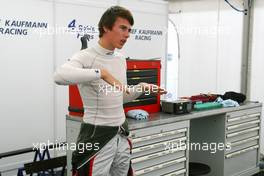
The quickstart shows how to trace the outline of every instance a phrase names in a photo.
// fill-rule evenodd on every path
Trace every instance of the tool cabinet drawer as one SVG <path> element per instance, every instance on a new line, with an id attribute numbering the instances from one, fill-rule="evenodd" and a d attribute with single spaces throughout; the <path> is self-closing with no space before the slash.
<path id="1" fill-rule="evenodd" d="M 242 123 L 244 123 L 252 121 L 259 120 L 261 115 L 260 113 L 256 113 L 248 115 L 247 115 L 235 117 L 233 118 L 229 118 L 227 117 L 227 123 L 228 127 L 230 125 L 234 125 Z"/>
<path id="2" fill-rule="evenodd" d="M 157 103 L 157 97 L 148 97 L 150 98 L 139 99 L 131 100 L 133 101 L 124 104 L 124 107 L 128 107 L 139 106 L 148 105 Z"/>
<path id="3" fill-rule="evenodd" d="M 241 150 L 242 150 L 246 148 L 250 148 L 248 147 L 254 146 L 259 144 L 259 136 L 254 136 L 256 137 L 249 138 L 242 140 L 230 143 L 230 150 L 226 150 L 225 154 L 226 152 L 226 154 L 235 152 Z"/>
<path id="4" fill-rule="evenodd" d="M 260 127 L 254 127 L 256 128 L 252 128 L 236 132 L 227 134 L 226 137 L 226 142 L 229 143 L 235 142 L 247 139 L 247 138 L 251 138 L 254 137 L 259 136 L 259 131 Z"/>
<path id="5" fill-rule="evenodd" d="M 186 127 L 185 129 L 174 130 L 166 132 L 144 136 L 137 138 L 132 138 L 132 143 L 133 147 L 136 147 L 143 146 L 159 142 L 169 140 L 176 138 L 178 138 L 186 136 L 187 131 Z"/>
<path id="6" fill-rule="evenodd" d="M 248 109 L 235 111 L 227 113 L 226 116 L 230 118 L 238 117 L 241 116 L 253 114 L 262 112 L 261 111 L 261 108 L 251 108 L 253 109 Z"/>
<path id="7" fill-rule="evenodd" d="M 260 119 L 258 119 L 256 120 L 250 121 L 236 124 L 232 125 L 228 125 L 226 128 L 228 134 L 231 133 L 241 131 L 248 129 L 255 128 L 255 127 L 259 127 L 260 125 Z"/>
<path id="8" fill-rule="evenodd" d="M 182 138 L 171 139 L 173 140 L 164 141 L 148 145 L 140 147 L 133 147 L 132 152 L 132 158 L 134 158 L 145 155 L 151 154 L 162 151 L 170 149 L 174 149 L 178 147 L 183 144 L 186 144 L 187 138 L 188 137 L 180 137 Z"/>
<path id="9" fill-rule="evenodd" d="M 229 176 L 230 175 L 239 175 L 238 172 L 239 174 L 242 170 L 244 172 L 253 168 L 256 168 L 258 164 L 258 146 L 253 146 L 236 152 L 225 155 L 224 174 L 225 175 Z"/>
<path id="10" fill-rule="evenodd" d="M 130 137 L 132 140 L 132 142 L 133 148 L 141 146 L 143 146 L 155 143 L 169 140 L 182 137 L 187 136 L 189 122 L 184 121 L 182 122 L 173 123 L 169 124 L 161 125 L 145 128 L 135 130 L 131 130 L 130 133 Z"/>
<path id="11" fill-rule="evenodd" d="M 147 77 L 136 77 L 128 78 L 127 80 L 127 84 L 130 85 L 136 85 L 142 82 L 154 84 L 157 84 L 158 79 L 157 76 L 151 76 Z"/>
<path id="12" fill-rule="evenodd" d="M 136 69 L 132 70 L 127 70 L 127 77 L 129 78 L 136 77 L 140 77 L 153 76 L 157 76 L 158 74 L 158 69 L 143 69 L 139 70 Z"/>
<path id="13" fill-rule="evenodd" d="M 261 114 L 261 108 L 253 108 L 251 109 L 243 110 L 231 112 L 227 113 L 226 116 L 227 123 L 230 125 L 232 124 L 241 123 L 245 121 L 250 121 L 255 119 L 259 119 L 259 118 Z"/>
<path id="14" fill-rule="evenodd" d="M 184 169 L 186 166 L 186 158 L 184 157 L 185 158 L 181 158 L 174 160 L 173 160 L 166 162 L 161 163 L 157 165 L 156 165 L 146 168 L 136 171 L 135 170 L 135 175 L 138 176 L 155 176 L 164 175 L 168 173 L 172 172 L 176 170 Z"/>
<path id="15" fill-rule="evenodd" d="M 176 170 L 170 173 L 163 175 L 161 176 L 185 176 L 186 174 L 186 169 L 182 169 L 180 170 Z"/>
<path id="16" fill-rule="evenodd" d="M 185 150 L 167 150 L 163 151 L 155 153 L 149 155 L 143 156 L 136 158 L 135 158 L 131 160 L 133 168 L 136 170 L 138 170 L 150 167 L 154 165 L 157 165 L 161 163 L 169 161 L 178 159 L 179 158 L 185 157 L 186 153 L 185 154 Z"/>

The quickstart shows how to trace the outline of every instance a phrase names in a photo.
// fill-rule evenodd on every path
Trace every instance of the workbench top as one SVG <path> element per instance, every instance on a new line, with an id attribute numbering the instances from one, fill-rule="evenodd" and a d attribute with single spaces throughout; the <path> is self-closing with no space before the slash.
<path id="1" fill-rule="evenodd" d="M 164 113 L 163 112 L 150 114 L 149 118 L 145 120 L 136 120 L 128 118 L 129 128 L 131 130 L 133 130 L 147 127 L 176 122 L 181 121 L 190 120 L 198 118 L 206 117 L 224 114 L 230 112 L 260 107 L 262 106 L 262 103 L 254 102 L 248 102 L 238 107 L 220 108 L 211 110 L 195 111 L 190 112 L 190 113 L 179 115 Z M 67 120 L 79 121 L 80 123 L 82 120 L 82 118 L 77 116 L 71 116 L 67 115 Z"/>

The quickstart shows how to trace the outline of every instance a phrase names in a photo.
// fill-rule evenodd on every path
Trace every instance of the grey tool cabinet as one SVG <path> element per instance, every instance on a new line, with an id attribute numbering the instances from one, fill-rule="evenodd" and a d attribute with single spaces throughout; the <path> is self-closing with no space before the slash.
<path id="1" fill-rule="evenodd" d="M 181 122 L 176 122 L 168 124 L 158 125 L 135 130 L 131 130 L 130 135 L 132 142 L 133 149 L 132 150 L 132 165 L 135 171 L 135 175 L 140 176 L 166 175 L 171 175 L 183 176 L 187 174 L 188 168 L 188 152 L 186 147 L 185 147 L 188 142 L 189 130 L 189 121 L 183 121 Z"/>
<path id="2" fill-rule="evenodd" d="M 258 172 L 259 172 L 258 163 L 259 165 L 259 160 L 261 120 L 261 114 L 262 106 L 249 106 L 245 105 L 238 108 L 229 108 L 214 110 L 215 114 L 210 111 L 202 117 L 190 120 L 190 143 L 199 144 L 215 144 L 219 145 L 215 151 L 215 145 L 211 145 L 211 149 L 207 150 L 196 150 L 192 148 L 189 152 L 189 162 L 198 162 L 210 165 L 211 171 L 207 176 L 250 176 Z"/>
<path id="3" fill-rule="evenodd" d="M 258 171 L 260 145 L 261 123 L 261 117 L 262 103 L 248 103 L 239 107 L 231 108 L 225 108 L 191 113 L 183 115 L 176 115 L 160 113 L 152 114 L 150 120 L 140 121 L 129 119 L 130 136 L 129 137 L 132 142 L 132 165 L 136 176 L 188 176 L 188 162 L 200 162 L 210 166 L 211 172 L 206 176 L 250 176 Z M 67 143 L 76 142 L 81 122 L 80 117 L 68 116 L 66 125 L 67 131 Z M 71 155 L 72 151 L 68 149 L 67 153 L 68 175 L 71 175 Z M 206 143 L 210 148 L 209 150 L 194 149 L 191 144 L 199 144 L 203 147 Z M 217 149 L 213 148 L 218 145 Z"/>
<path id="4" fill-rule="evenodd" d="M 242 175 L 255 170 L 259 162 L 260 135 L 261 123 L 261 108 L 253 108 L 251 109 L 237 111 L 226 113 L 225 120 L 225 127 L 226 125 L 225 132 L 225 141 L 231 145 L 231 149 L 225 151 L 224 166 L 224 175 L 233 175 L 238 174 Z"/>

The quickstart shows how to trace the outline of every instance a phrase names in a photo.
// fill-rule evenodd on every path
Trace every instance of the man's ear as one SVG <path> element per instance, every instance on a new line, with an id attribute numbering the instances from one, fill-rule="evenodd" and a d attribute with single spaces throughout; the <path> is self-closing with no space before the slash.
<path id="1" fill-rule="evenodd" d="M 103 27 L 105 33 L 109 31 L 110 30 L 106 27 Z"/>

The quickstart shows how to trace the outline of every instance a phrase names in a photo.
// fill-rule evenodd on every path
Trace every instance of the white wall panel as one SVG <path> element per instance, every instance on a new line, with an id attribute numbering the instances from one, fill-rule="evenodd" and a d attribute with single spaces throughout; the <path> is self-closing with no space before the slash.
<path id="1" fill-rule="evenodd" d="M 0 28 L 4 29 L 5 34 L 0 33 L 0 71 L 1 87 L 0 98 L 1 96 L 0 107 L 1 120 L 0 127 L 0 138 L 1 142 L 0 153 L 19 149 L 27 147 L 33 147 L 33 143 L 46 141 L 54 139 L 53 112 L 54 107 L 53 100 L 53 82 L 52 78 L 53 70 L 53 44 L 51 35 L 40 36 L 40 32 L 44 32 L 48 29 L 44 28 L 38 29 L 34 28 L 11 26 L 11 21 L 9 25 L 7 20 L 39 22 L 47 23 L 49 26 L 53 24 L 52 3 L 46 1 L 34 0 L 27 0 L 23 1 L 17 0 L 5 0 L 1 1 L 0 12 Z M 0 159 L 0 169 L 13 165 L 13 162 L 23 161 L 24 159 L 10 158 L 10 160 Z M 12 29 L 24 29 L 28 31 L 25 35 L 15 35 L 7 34 L 7 28 Z"/>
<path id="2" fill-rule="evenodd" d="M 218 47 L 217 66 L 217 93 L 223 94 L 227 91 L 233 91 L 240 92 L 241 72 L 242 51 L 243 25 L 243 13 L 235 11 L 236 10 L 231 9 L 229 5 L 222 0 L 220 4 L 219 31 Z"/>
<path id="3" fill-rule="evenodd" d="M 126 45 L 121 52 L 125 55 L 133 59 L 148 59 L 157 58 L 161 59 L 162 68 L 161 71 L 161 86 L 165 87 L 165 73 L 167 46 L 167 38 L 168 16 L 168 5 L 166 2 L 152 1 L 143 1 L 137 0 L 133 1 L 129 0 L 120 0 L 119 5 L 126 7 L 132 12 L 134 19 L 134 24 L 133 29 L 137 29 L 135 33 L 131 33 L 130 38 Z M 151 35 L 141 35 L 140 30 L 148 30 L 155 31 L 158 33 Z M 139 39 L 141 36 L 145 36 L 151 38 L 144 40 Z"/>
<path id="4" fill-rule="evenodd" d="M 215 69 L 216 71 L 216 54 L 217 48 L 216 44 L 217 38 L 217 32 L 215 32 L 217 29 L 217 1 L 208 0 L 198 1 L 193 1 L 185 1 L 175 2 L 170 8 L 171 11 L 177 12 L 182 11 L 179 13 L 175 13 L 170 15 L 170 19 L 174 22 L 177 27 L 179 33 L 180 45 L 180 50 L 181 56 L 179 62 L 179 75 L 178 96 L 187 96 L 199 93 L 210 92 L 216 91 L 216 79 L 217 75 Z"/>
<path id="5" fill-rule="evenodd" d="M 158 0 L 155 1 L 151 0 L 132 0 L 134 1 L 128 0 L 119 0 L 119 5 L 126 7 L 133 12 L 134 11 L 146 13 L 151 14 L 167 15 L 167 8 L 168 10 L 167 2 L 162 1 Z"/>
<path id="6" fill-rule="evenodd" d="M 195 0 L 191 0 L 187 1 L 182 1 L 171 3 L 170 8 L 171 13 L 170 17 L 176 25 L 180 34 L 180 47 L 181 57 L 179 61 L 179 75 L 178 96 L 188 96 L 201 93 L 223 93 L 230 90 L 239 92 L 240 88 L 242 41 L 243 16 L 242 13 L 237 12 L 230 8 L 224 1 L 216 0 L 203 0 L 199 1 Z"/>

